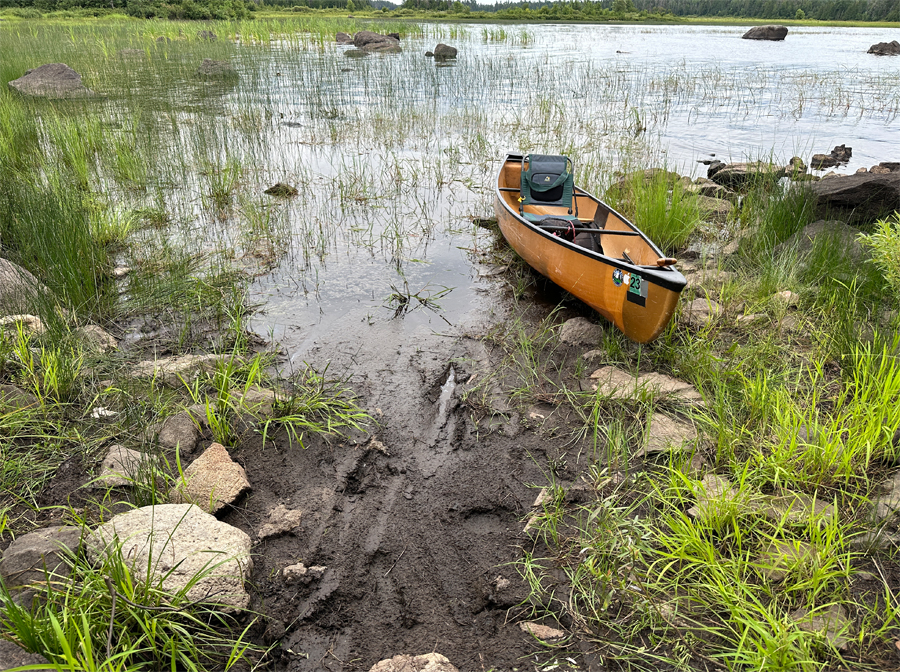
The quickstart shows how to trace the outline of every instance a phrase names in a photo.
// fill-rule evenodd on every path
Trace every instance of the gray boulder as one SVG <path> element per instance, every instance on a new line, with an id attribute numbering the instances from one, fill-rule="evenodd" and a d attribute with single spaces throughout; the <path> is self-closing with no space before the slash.
<path id="1" fill-rule="evenodd" d="M 58 669 L 57 667 L 51 667 L 48 661 L 43 656 L 33 653 L 29 653 L 12 642 L 0 638 L 0 672 L 26 665 L 44 665 L 47 667 L 39 668 L 33 668 L 32 672 L 52 672 Z"/>
<path id="2" fill-rule="evenodd" d="M 867 53 L 878 55 L 900 55 L 900 42 L 893 40 L 894 41 L 874 44 L 868 49 Z"/>
<path id="3" fill-rule="evenodd" d="M 402 51 L 399 45 L 399 40 L 387 35 L 383 35 L 370 31 L 359 31 L 354 35 L 353 42 L 354 46 L 362 50 L 370 52 L 389 53 L 399 53 Z"/>
<path id="4" fill-rule="evenodd" d="M 840 215 L 841 219 L 850 223 L 858 223 L 869 222 L 892 213 L 900 209 L 900 172 L 876 173 L 868 172 L 850 175 L 838 176 L 809 183 L 808 189 L 816 198 L 818 210 Z"/>
<path id="5" fill-rule="evenodd" d="M 226 61 L 204 58 L 196 72 L 197 76 L 206 79 L 237 79 L 238 75 L 232 66 Z"/>
<path id="6" fill-rule="evenodd" d="M 213 41 L 217 40 L 217 35 L 212 31 L 206 30 L 198 31 L 197 36 L 199 40 Z"/>
<path id="7" fill-rule="evenodd" d="M 433 54 L 435 58 L 444 59 L 457 57 L 457 48 L 441 43 L 439 43 L 434 49 Z"/>
<path id="8" fill-rule="evenodd" d="M 759 180 L 770 179 L 774 180 L 784 176 L 785 167 L 762 161 L 741 163 L 729 164 L 721 164 L 717 163 L 711 164 L 708 170 L 708 178 L 719 184 L 732 189 L 738 189 Z"/>
<path id="9" fill-rule="evenodd" d="M 784 40 L 788 32 L 788 28 L 781 25 L 764 25 L 754 27 L 747 31 L 742 37 L 742 39 L 776 41 L 780 41 Z"/>
<path id="10" fill-rule="evenodd" d="M 83 85 L 81 75 L 64 63 L 51 63 L 27 71 L 22 77 L 9 82 L 9 86 L 13 89 L 24 95 L 54 99 L 85 98 L 96 97 L 98 94 Z"/>
<path id="11" fill-rule="evenodd" d="M 227 610 L 244 609 L 249 603 L 249 596 L 244 587 L 244 580 L 252 568 L 250 537 L 240 530 L 218 520 L 191 504 L 173 504 L 143 507 L 116 516 L 85 539 L 89 557 L 96 559 L 119 549 L 137 579 L 142 580 L 161 581 L 163 589 L 172 593 L 185 591 L 187 601 L 203 600 L 224 606 Z"/>
<path id="12" fill-rule="evenodd" d="M 81 543 L 82 531 L 80 527 L 66 526 L 56 526 L 38 530 L 19 537 L 9 545 L 0 562 L 0 576 L 19 604 L 29 607 L 32 601 L 48 578 L 68 576 L 70 569 L 66 560 L 67 555 L 77 552 Z"/>
<path id="13" fill-rule="evenodd" d="M 40 407 L 40 400 L 32 394 L 13 385 L 7 384 L 0 384 L 0 414 L 4 414 L 12 410 L 27 408 L 35 409 Z"/>
<path id="14" fill-rule="evenodd" d="M 163 422 L 159 432 L 158 440 L 161 447 L 168 450 L 178 450 L 182 455 L 193 452 L 200 437 L 200 430 L 190 414 L 186 412 L 181 412 L 169 417 Z M 205 416 L 205 407 L 203 415 Z"/>
<path id="15" fill-rule="evenodd" d="M 0 313 L 24 313 L 37 296 L 47 290 L 38 279 L 19 265 L 5 259 L 0 259 Z"/>
<path id="16" fill-rule="evenodd" d="M 353 44 L 353 37 L 346 33 L 342 32 L 336 32 L 336 42 L 339 44 Z"/>

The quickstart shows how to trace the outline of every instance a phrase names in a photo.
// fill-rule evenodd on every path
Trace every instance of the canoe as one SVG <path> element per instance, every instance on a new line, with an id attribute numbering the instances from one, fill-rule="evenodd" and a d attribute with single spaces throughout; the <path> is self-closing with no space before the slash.
<path id="1" fill-rule="evenodd" d="M 522 196 L 522 173 L 524 163 L 529 163 L 526 175 L 537 158 L 565 159 L 565 157 L 525 157 L 509 153 L 498 172 L 494 207 L 501 232 L 515 252 L 537 271 L 600 313 L 630 339 L 640 343 L 650 342 L 659 336 L 671 320 L 686 280 L 674 266 L 675 260 L 666 258 L 662 251 L 632 223 L 604 202 L 576 186 L 571 189 L 572 206 L 537 203 Z M 584 244 L 585 238 L 600 244 Z"/>

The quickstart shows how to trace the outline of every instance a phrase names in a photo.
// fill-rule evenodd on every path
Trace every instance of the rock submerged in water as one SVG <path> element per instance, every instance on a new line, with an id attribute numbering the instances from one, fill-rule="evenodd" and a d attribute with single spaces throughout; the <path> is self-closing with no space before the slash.
<path id="1" fill-rule="evenodd" d="M 441 43 L 440 43 L 434 48 L 433 55 L 437 59 L 452 59 L 457 57 L 458 50 L 454 47 Z"/>
<path id="2" fill-rule="evenodd" d="M 83 85 L 81 75 L 64 63 L 51 63 L 27 71 L 22 77 L 9 82 L 9 86 L 20 93 L 26 95 L 51 99 L 62 99 L 98 97 L 98 94 Z"/>
<path id="3" fill-rule="evenodd" d="M 294 187 L 285 183 L 279 182 L 264 191 L 265 194 L 280 197 L 290 197 L 298 195 L 298 190 Z"/>
<path id="4" fill-rule="evenodd" d="M 232 66 L 226 61 L 205 58 L 197 69 L 196 73 L 198 77 L 206 79 L 237 79 L 238 75 Z"/>
<path id="5" fill-rule="evenodd" d="M 890 55 L 900 55 L 900 42 L 893 40 L 894 41 L 874 44 L 868 49 L 867 53 L 877 55 L 887 56 Z"/>
<path id="6" fill-rule="evenodd" d="M 848 162 L 852 156 L 852 148 L 842 145 L 835 146 L 829 154 L 814 154 L 810 161 L 811 167 L 816 170 L 832 167 Z"/>
<path id="7" fill-rule="evenodd" d="M 379 34 L 371 31 L 359 31 L 354 35 L 353 42 L 354 46 L 363 51 L 385 53 L 399 53 L 402 51 L 399 45 L 399 40 L 391 36 Z"/>
<path id="8" fill-rule="evenodd" d="M 780 41 L 784 40 L 788 32 L 788 28 L 785 26 L 772 24 L 753 27 L 742 36 L 742 39 L 773 41 Z"/>
<path id="9" fill-rule="evenodd" d="M 336 42 L 339 44 L 353 44 L 353 37 L 346 33 L 342 32 L 336 32 Z"/>

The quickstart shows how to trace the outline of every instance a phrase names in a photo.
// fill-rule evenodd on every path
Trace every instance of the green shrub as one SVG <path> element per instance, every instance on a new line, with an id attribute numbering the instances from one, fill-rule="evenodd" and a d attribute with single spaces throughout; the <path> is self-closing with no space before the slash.
<path id="1" fill-rule="evenodd" d="M 860 234 L 859 239 L 862 244 L 872 251 L 872 261 L 882 273 L 884 278 L 898 298 L 900 298 L 900 213 L 896 212 L 893 217 L 877 221 L 875 231 L 870 234 Z"/>

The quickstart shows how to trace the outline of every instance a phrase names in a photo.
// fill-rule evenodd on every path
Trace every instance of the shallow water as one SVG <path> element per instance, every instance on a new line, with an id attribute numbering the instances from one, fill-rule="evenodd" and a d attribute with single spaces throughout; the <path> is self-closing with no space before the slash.
<path id="1" fill-rule="evenodd" d="M 840 173 L 898 158 L 900 146 L 900 59 L 866 54 L 870 44 L 900 38 L 900 29 L 836 28 L 792 28 L 785 42 L 741 40 L 744 27 L 615 25 L 470 25 L 451 40 L 442 26 L 431 26 L 428 37 L 403 40 L 404 54 L 345 59 L 346 46 L 326 45 L 321 51 L 281 54 L 273 47 L 268 73 L 256 77 L 272 84 L 249 95 L 283 117 L 272 133 L 281 175 L 303 163 L 323 180 L 366 175 L 368 197 L 329 214 L 335 204 L 325 199 L 311 213 L 308 201 L 287 211 L 293 229 L 310 218 L 335 217 L 340 223 L 329 252 L 302 268 L 289 260 L 254 284 L 255 298 L 266 303 L 266 314 L 255 321 L 256 329 L 286 341 L 296 357 L 331 329 L 352 329 L 393 314 L 384 305 L 391 287 L 406 280 L 411 291 L 453 288 L 440 302 L 443 316 L 454 325 L 474 307 L 490 311 L 498 280 L 480 278 L 469 249 L 487 244 L 490 239 L 468 225 L 470 217 L 490 215 L 492 173 L 505 150 L 565 151 L 573 156 L 589 189 L 601 190 L 617 168 L 666 165 L 684 174 L 705 175 L 702 159 L 742 160 L 771 157 L 777 161 L 829 151 L 838 143 L 853 147 L 853 159 Z M 376 238 L 400 220 L 404 245 L 359 245 L 341 230 L 368 227 Z M 421 55 L 440 40 L 459 46 L 460 56 L 451 67 L 441 67 Z M 401 331 L 425 327 L 440 331 L 447 325 L 432 311 L 421 309 L 406 314 Z M 383 172 L 417 172 L 423 174 L 394 193 Z M 488 36 L 502 28 L 511 37 L 494 43 Z"/>

